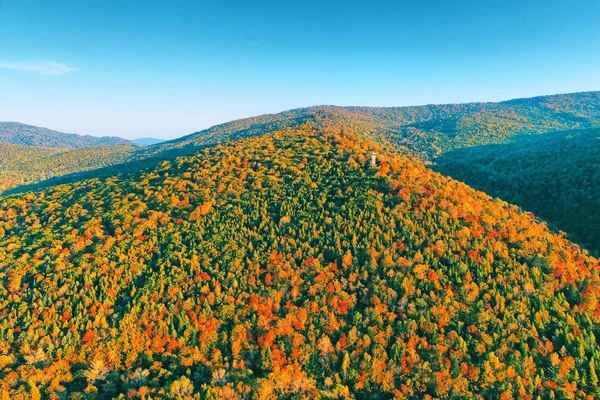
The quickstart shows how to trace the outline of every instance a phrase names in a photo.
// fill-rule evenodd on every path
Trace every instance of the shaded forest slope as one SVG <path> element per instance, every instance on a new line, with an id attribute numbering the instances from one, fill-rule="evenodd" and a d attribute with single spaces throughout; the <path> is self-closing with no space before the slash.
<path id="1" fill-rule="evenodd" d="M 449 152 L 436 159 L 434 169 L 486 192 L 527 209 L 546 219 L 568 233 L 573 240 L 581 243 L 598 254 L 600 250 L 600 129 L 588 129 L 519 137 L 510 143 L 503 145 L 470 147 Z"/>

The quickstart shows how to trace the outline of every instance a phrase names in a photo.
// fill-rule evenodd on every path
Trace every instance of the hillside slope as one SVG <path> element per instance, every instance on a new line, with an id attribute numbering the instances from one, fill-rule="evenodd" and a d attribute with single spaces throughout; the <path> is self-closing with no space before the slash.
<path id="1" fill-rule="evenodd" d="M 447 153 L 436 159 L 435 169 L 481 190 L 527 209 L 548 220 L 570 234 L 573 239 L 584 244 L 588 248 L 600 255 L 600 128 L 551 133 L 542 135 L 520 137 L 508 144 L 492 146 L 479 146 L 461 149 Z"/>
<path id="2" fill-rule="evenodd" d="M 15 187 L 32 184 L 55 177 L 73 174 L 72 179 L 84 172 L 129 161 L 136 147 L 123 145 L 101 146 L 89 147 L 78 149 L 56 148 L 49 148 L 0 143 L 0 193 Z"/>
<path id="3" fill-rule="evenodd" d="M 285 127 L 294 127 L 309 121 L 325 127 L 343 124 L 350 126 L 361 135 L 385 145 L 404 148 L 425 158 L 431 158 L 448 151 L 464 147 L 497 143 L 505 143 L 513 136 L 525 134 L 536 134 L 567 129 L 600 127 L 600 92 L 577 93 L 518 99 L 501 102 L 432 105 L 401 107 L 350 107 L 320 106 L 298 109 L 230 122 L 146 149 L 140 149 L 140 154 L 155 154 L 175 149 L 197 148 L 243 137 L 249 137 Z"/>
<path id="4" fill-rule="evenodd" d="M 453 150 L 465 147 L 509 142 L 513 136 L 524 134 L 537 134 L 566 129 L 600 127 L 600 92 L 578 93 L 514 100 L 497 103 L 477 103 L 399 107 L 345 107 L 321 106 L 298 109 L 228 122 L 181 138 L 153 145 L 140 147 L 123 158 L 115 158 L 108 154 L 107 160 L 98 160 L 97 164 L 116 167 L 103 171 L 94 171 L 83 175 L 87 177 L 112 175 L 117 172 L 152 167 L 163 160 L 193 154 L 205 147 L 241 138 L 255 136 L 287 127 L 297 127 L 308 122 L 312 123 L 324 129 L 343 125 L 351 129 L 362 138 L 377 141 L 386 148 L 402 153 L 409 153 L 424 159 L 430 159 Z M 60 171 L 48 170 L 48 177 L 62 177 L 42 184 L 49 185 L 79 180 L 82 176 L 75 165 L 67 166 Z M 64 176 L 63 172 L 76 173 L 72 177 Z M 30 179 L 29 183 L 38 182 Z"/>
<path id="5" fill-rule="evenodd" d="M 352 111 L 373 116 L 380 127 L 380 135 L 391 142 L 405 147 L 424 158 L 431 158 L 459 148 L 492 144 L 507 143 L 513 136 L 527 134 L 537 134 L 568 129 L 600 127 L 600 92 L 582 92 L 511 100 L 495 103 L 475 103 L 382 108 L 362 107 L 348 107 Z"/>
<path id="6" fill-rule="evenodd" d="M 36 394 L 112 398 L 124 393 L 129 397 L 260 398 L 411 398 L 429 395 L 441 398 L 584 398 L 598 392 L 600 319 L 598 261 L 527 214 L 424 167 L 421 163 L 387 153 L 376 144 L 359 139 L 349 126 L 327 130 L 310 123 L 206 149 L 192 156 L 165 161 L 151 171 L 61 185 L 39 192 L 8 196 L 0 202 L 0 280 L 0 389 L 14 398 L 28 398 Z M 370 166 L 370 152 L 376 151 L 378 165 Z"/>
<path id="7" fill-rule="evenodd" d="M 114 137 L 98 137 L 87 135 L 81 135 L 59 132 L 46 128 L 23 124 L 16 122 L 0 122 L 0 142 L 31 146 L 46 147 L 56 147 L 73 149 L 96 146 L 121 145 L 133 145 L 133 143 L 125 139 Z"/>
<path id="8" fill-rule="evenodd" d="M 31 161 L 50 156 L 67 151 L 69 149 L 61 148 L 53 148 L 30 146 L 7 143 L 0 143 L 0 165 L 5 166 Z"/>

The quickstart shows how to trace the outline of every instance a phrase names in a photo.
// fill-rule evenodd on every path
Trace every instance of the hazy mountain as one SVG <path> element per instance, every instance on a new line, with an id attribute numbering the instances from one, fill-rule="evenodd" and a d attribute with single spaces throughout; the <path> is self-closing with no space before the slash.
<path id="1" fill-rule="evenodd" d="M 162 139 L 153 138 L 147 137 L 149 138 L 140 138 L 132 140 L 135 143 L 142 146 L 147 146 L 164 142 L 166 141 Z"/>
<path id="2" fill-rule="evenodd" d="M 71 149 L 105 145 L 131 145 L 132 143 L 128 140 L 116 137 L 98 137 L 87 135 L 81 135 L 59 132 L 46 128 L 33 126 L 15 122 L 0 122 L 0 142 L 31 146 L 48 147 L 59 147 Z"/>

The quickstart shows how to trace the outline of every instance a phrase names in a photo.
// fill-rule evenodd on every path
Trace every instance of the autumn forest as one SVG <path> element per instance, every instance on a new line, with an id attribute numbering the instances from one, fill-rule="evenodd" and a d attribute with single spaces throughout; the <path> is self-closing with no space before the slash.
<path id="1" fill-rule="evenodd" d="M 596 257 L 598 220 L 584 222 L 585 207 L 594 208 L 597 172 L 577 181 L 575 171 L 582 168 L 598 169 L 593 155 L 600 96 L 592 94 L 535 100 L 515 105 L 514 123 L 506 123 L 507 105 L 483 105 L 477 110 L 460 110 L 461 105 L 416 109 L 354 109 L 314 108 L 232 122 L 176 141 L 140 148 L 135 145 L 76 149 L 5 144 L 14 155 L 0 161 L 11 177 L 36 168 L 35 159 L 56 160 L 35 185 L 6 191 L 0 202 L 0 399 L 186 398 L 209 399 L 282 398 L 479 398 L 483 399 L 594 398 L 599 395 L 600 353 L 600 270 Z M 537 177 L 545 158 L 567 157 L 568 172 L 560 180 L 590 201 L 570 210 L 568 199 L 546 204 L 531 196 L 552 196 L 552 189 L 525 176 L 522 181 L 545 188 L 549 195 L 521 189 L 508 167 Z M 550 118 L 560 108 L 571 110 L 573 117 Z M 563 143 L 587 149 L 589 153 L 562 150 Z M 42 178 L 62 175 L 56 168 L 77 173 L 46 181 Z M 546 133 L 575 128 L 592 130 L 564 134 Z M 444 174 L 457 178 L 500 198 L 490 196 Z M 90 154 L 94 163 L 72 164 Z M 513 146 L 515 150 L 493 153 L 502 146 Z M 541 128 L 533 133 L 528 123 Z"/>

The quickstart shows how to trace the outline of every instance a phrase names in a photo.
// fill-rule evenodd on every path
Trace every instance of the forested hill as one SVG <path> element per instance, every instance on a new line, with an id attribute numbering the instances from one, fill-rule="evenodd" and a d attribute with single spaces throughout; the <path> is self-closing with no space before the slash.
<path id="1" fill-rule="evenodd" d="M 193 155 L 164 161 L 151 170 L 83 181 L 3 198 L 0 204 L 0 389 L 4 397 L 19 399 L 39 397 L 106 398 L 298 398 L 594 398 L 598 390 L 600 321 L 598 261 L 569 241 L 552 233 L 531 215 L 426 168 L 420 161 L 384 151 L 378 144 L 360 138 L 362 125 L 324 128 L 310 121 L 297 126 L 205 149 Z M 376 152 L 377 164 L 370 164 L 370 152 Z"/>
<path id="2" fill-rule="evenodd" d="M 89 178 L 97 174 L 104 176 L 127 170 L 143 168 L 178 156 L 194 154 L 202 148 L 231 140 L 259 135 L 287 127 L 297 127 L 309 121 L 323 128 L 340 127 L 351 129 L 362 138 L 376 141 L 388 148 L 398 152 L 408 152 L 421 158 L 430 159 L 450 151 L 465 147 L 509 142 L 514 135 L 535 134 L 568 129 L 600 127 L 600 91 L 578 93 L 513 100 L 499 103 L 478 103 L 400 107 L 347 107 L 321 106 L 293 110 L 238 120 L 223 124 L 171 141 L 142 147 L 116 158 L 110 153 L 106 159 L 94 159 L 84 165 L 96 164 L 104 166 L 120 164 L 116 168 L 84 174 Z M 60 171 L 49 168 L 46 177 L 60 176 L 66 173 L 76 173 L 71 177 L 61 178 L 58 182 L 73 181 L 82 178 L 78 166 L 61 165 Z M 10 188 L 20 185 L 23 177 L 29 175 L 27 166 L 19 166 L 19 170 L 11 172 L 20 179 L 3 183 L 5 187 Z M 36 164 L 34 168 L 41 168 Z"/>
<path id="3" fill-rule="evenodd" d="M 136 147 L 123 145 L 97 146 L 78 149 L 73 149 L 27 146 L 7 143 L 0 143 L 0 193 L 6 190 L 23 185 L 33 184 L 51 178 L 68 174 L 75 174 L 71 177 L 76 180 L 83 172 L 122 163 L 128 162 Z"/>
<path id="4" fill-rule="evenodd" d="M 114 137 L 98 137 L 87 135 L 81 135 L 59 132 L 46 128 L 28 125 L 16 122 L 0 122 L 0 142 L 31 146 L 46 147 L 57 147 L 71 149 L 105 145 L 133 145 L 133 143 L 125 139 Z"/>
<path id="5" fill-rule="evenodd" d="M 431 158 L 459 148 L 509 142 L 514 135 L 537 134 L 569 129 L 600 127 L 600 92 L 583 92 L 578 93 L 518 99 L 496 103 L 475 103 L 388 108 L 356 107 L 347 108 L 352 112 L 371 115 L 380 126 L 379 135 L 394 143 L 405 147 L 425 158 Z"/>
<path id="6" fill-rule="evenodd" d="M 325 127 L 343 124 L 354 127 L 361 136 L 404 148 L 425 158 L 431 158 L 451 150 L 464 147 L 508 142 L 514 135 L 535 134 L 568 129 L 600 127 L 600 92 L 577 93 L 519 99 L 496 103 L 475 103 L 397 107 L 347 107 L 321 106 L 305 108 L 239 120 L 224 124 L 146 149 L 140 149 L 140 154 L 154 154 L 175 149 L 187 149 L 219 143 L 228 140 L 260 134 L 284 127 L 293 127 L 310 120 Z"/>

